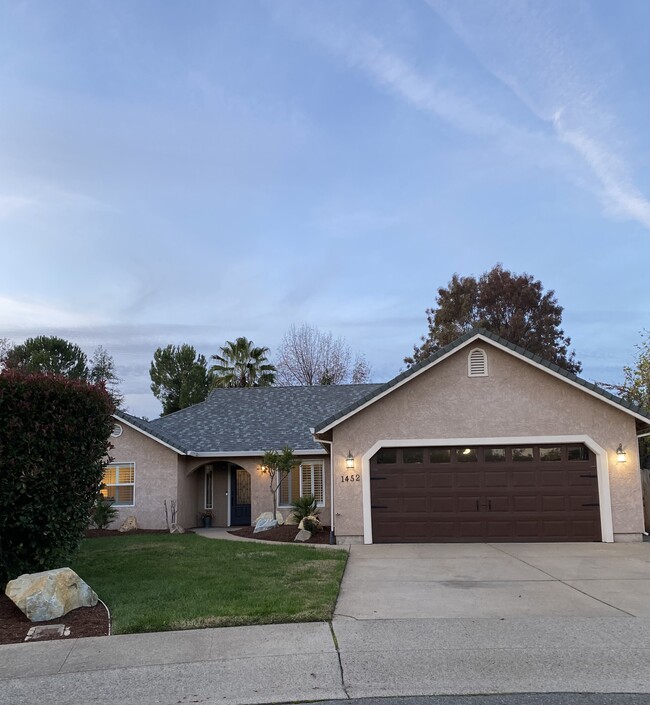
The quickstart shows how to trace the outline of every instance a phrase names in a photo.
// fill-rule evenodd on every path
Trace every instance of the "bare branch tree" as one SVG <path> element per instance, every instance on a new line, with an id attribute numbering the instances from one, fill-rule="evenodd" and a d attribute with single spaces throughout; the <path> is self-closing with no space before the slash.
<path id="1" fill-rule="evenodd" d="M 277 371 L 277 383 L 288 386 L 305 385 L 332 385 L 348 383 L 357 384 L 367 382 L 370 376 L 370 367 L 364 355 L 357 354 L 353 362 L 353 352 L 342 337 L 336 338 L 329 332 L 324 332 L 309 324 L 303 324 L 299 326 L 292 325 L 283 337 L 279 347 L 278 359 L 275 364 Z"/>

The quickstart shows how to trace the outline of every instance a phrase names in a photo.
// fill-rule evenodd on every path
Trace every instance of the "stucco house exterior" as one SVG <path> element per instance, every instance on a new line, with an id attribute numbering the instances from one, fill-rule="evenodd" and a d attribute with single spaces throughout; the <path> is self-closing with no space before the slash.
<path id="1" fill-rule="evenodd" d="M 211 511 L 215 526 L 249 525 L 257 515 L 272 508 L 272 498 L 262 462 L 263 452 L 289 445 L 301 461 L 278 492 L 280 510 L 301 494 L 315 494 L 325 524 L 331 524 L 338 543 L 504 541 L 641 541 L 645 530 L 637 436 L 650 431 L 649 413 L 484 330 L 473 330 L 385 384 L 215 389 L 204 402 L 150 422 L 117 412 L 111 463 L 106 468 L 105 483 L 119 510 L 118 522 L 132 514 L 143 528 L 165 528 L 164 500 L 176 500 L 180 525 L 197 526 L 201 512 Z"/>

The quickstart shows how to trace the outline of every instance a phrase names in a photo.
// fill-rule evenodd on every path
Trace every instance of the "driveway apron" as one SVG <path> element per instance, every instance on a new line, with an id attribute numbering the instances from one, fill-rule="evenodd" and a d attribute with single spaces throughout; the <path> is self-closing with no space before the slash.
<path id="1" fill-rule="evenodd" d="M 352 547 L 335 614 L 359 619 L 494 618 L 531 617 L 606 617 L 627 616 L 650 617 L 650 544 L 559 543 L 555 544 L 416 544 L 360 545 Z"/>

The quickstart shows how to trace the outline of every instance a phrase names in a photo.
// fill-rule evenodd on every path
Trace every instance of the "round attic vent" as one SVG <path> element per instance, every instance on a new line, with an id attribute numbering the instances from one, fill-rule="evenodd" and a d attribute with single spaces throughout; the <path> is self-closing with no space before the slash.
<path id="1" fill-rule="evenodd" d="M 122 427 L 118 424 L 115 424 L 111 433 L 111 436 L 116 438 L 122 435 L 123 431 Z"/>

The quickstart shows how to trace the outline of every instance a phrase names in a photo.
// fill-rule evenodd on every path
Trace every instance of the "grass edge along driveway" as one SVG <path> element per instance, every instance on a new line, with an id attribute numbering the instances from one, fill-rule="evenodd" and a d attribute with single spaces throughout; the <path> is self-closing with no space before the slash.
<path id="1" fill-rule="evenodd" d="M 259 544 L 205 538 L 189 533 L 183 535 L 157 534 L 85 539 L 71 567 L 90 585 L 111 610 L 114 634 L 275 623 L 323 621 L 331 619 L 348 555 L 346 551 L 321 549 L 305 546 Z"/>

